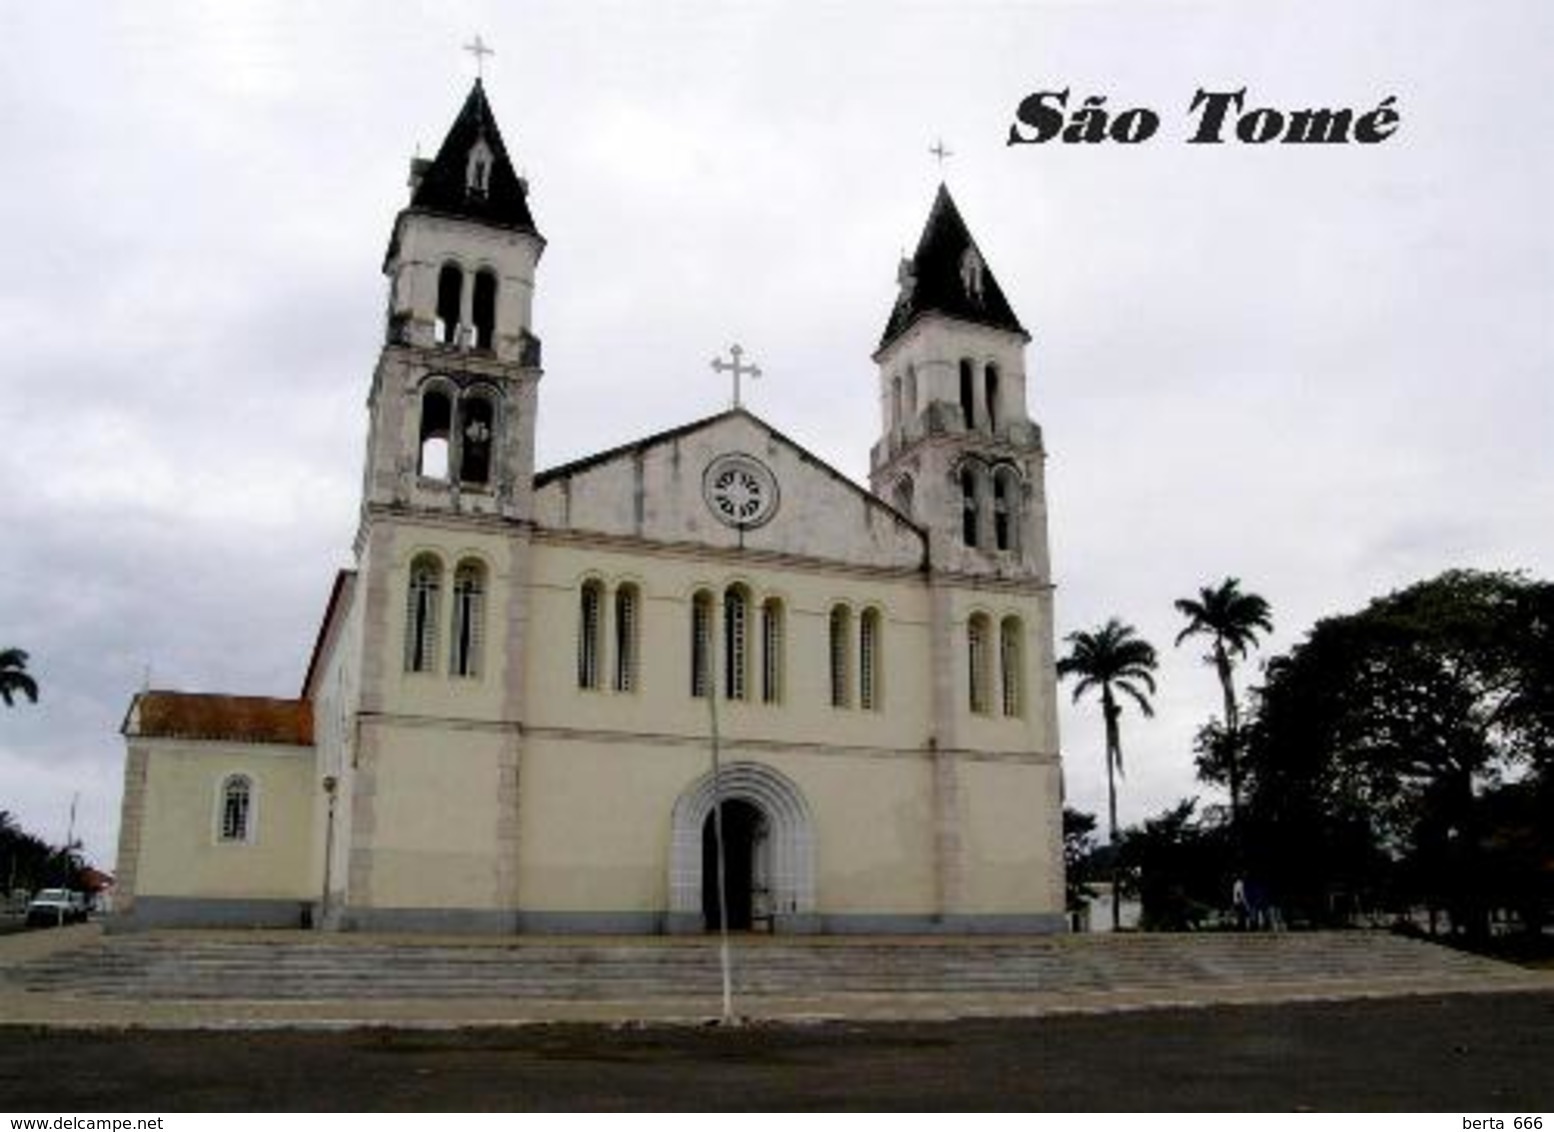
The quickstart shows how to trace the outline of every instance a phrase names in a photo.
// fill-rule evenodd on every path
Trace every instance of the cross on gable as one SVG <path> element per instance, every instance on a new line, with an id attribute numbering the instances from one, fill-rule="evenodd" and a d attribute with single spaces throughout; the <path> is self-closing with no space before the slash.
<path id="1" fill-rule="evenodd" d="M 946 147 L 941 138 L 936 140 L 933 146 L 929 147 L 928 152 L 935 156 L 942 171 L 942 169 L 945 159 L 953 155 L 953 151 Z"/>
<path id="2" fill-rule="evenodd" d="M 475 58 L 477 65 L 477 78 L 483 78 L 483 64 L 485 57 L 491 56 L 496 53 L 484 43 L 482 37 L 477 33 L 471 42 L 463 46 L 463 50 L 472 54 Z"/>
<path id="3" fill-rule="evenodd" d="M 753 364 L 746 365 L 741 362 L 745 351 L 737 343 L 730 346 L 731 361 L 725 361 L 716 357 L 711 361 L 711 367 L 716 372 L 733 374 L 733 392 L 732 407 L 739 408 L 741 404 L 741 378 L 745 376 L 756 378 L 761 377 L 761 370 Z"/>

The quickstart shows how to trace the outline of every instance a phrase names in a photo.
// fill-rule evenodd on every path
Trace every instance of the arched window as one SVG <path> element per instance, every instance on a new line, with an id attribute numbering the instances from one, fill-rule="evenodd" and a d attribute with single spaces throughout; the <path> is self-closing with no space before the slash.
<path id="1" fill-rule="evenodd" d="M 962 532 L 964 545 L 975 548 L 979 543 L 979 522 L 978 475 L 973 467 L 968 465 L 961 468 L 960 481 L 962 504 Z"/>
<path id="2" fill-rule="evenodd" d="M 459 564 L 454 575 L 453 604 L 453 636 L 450 670 L 453 676 L 474 677 L 480 676 L 484 630 L 484 597 L 483 570 L 478 563 L 465 561 Z"/>
<path id="3" fill-rule="evenodd" d="M 867 711 L 880 709 L 881 664 L 880 615 L 878 609 L 870 608 L 861 613 L 859 631 L 859 706 Z"/>
<path id="4" fill-rule="evenodd" d="M 484 268 L 475 275 L 472 302 L 472 314 L 475 335 L 474 346 L 480 350 L 491 350 L 494 346 L 494 336 L 498 282 L 495 273 Z"/>
<path id="5" fill-rule="evenodd" d="M 975 426 L 975 408 L 974 365 L 970 359 L 961 359 L 959 366 L 959 396 L 964 428 L 969 430 Z"/>
<path id="6" fill-rule="evenodd" d="M 850 663 L 851 613 L 847 606 L 838 604 L 832 608 L 829 618 L 829 653 L 830 699 L 832 707 L 845 708 L 851 706 L 851 676 Z"/>
<path id="7" fill-rule="evenodd" d="M 1000 626 L 1000 665 L 1003 715 L 1007 717 L 1021 717 L 1024 712 L 1024 699 L 1023 633 L 1020 619 L 1011 616 L 1003 619 Z"/>
<path id="8" fill-rule="evenodd" d="M 890 428 L 900 427 L 903 422 L 903 387 L 901 375 L 897 374 L 891 378 L 891 411 Z"/>
<path id="9" fill-rule="evenodd" d="M 463 274 L 459 266 L 451 262 L 443 265 L 438 276 L 436 319 L 434 330 L 435 341 L 440 345 L 457 345 L 462 308 Z"/>
<path id="10" fill-rule="evenodd" d="M 464 396 L 459 402 L 460 436 L 459 456 L 460 462 L 460 483 L 472 485 L 487 485 L 490 481 L 492 444 L 494 429 L 494 411 L 491 401 L 479 394 Z"/>
<path id="11" fill-rule="evenodd" d="M 441 389 L 431 388 L 423 392 L 421 402 L 418 471 L 421 476 L 432 479 L 447 480 L 449 472 L 449 444 L 451 433 L 452 406 L 449 396 Z"/>
<path id="12" fill-rule="evenodd" d="M 906 416 L 909 421 L 916 417 L 918 409 L 918 391 L 917 376 L 914 367 L 909 365 L 906 371 L 904 396 Z"/>
<path id="13" fill-rule="evenodd" d="M 615 661 L 613 686 L 616 691 L 629 692 L 636 690 L 639 676 L 639 631 L 640 609 L 639 591 L 635 585 L 627 583 L 616 588 L 614 602 L 614 627 Z"/>
<path id="14" fill-rule="evenodd" d="M 761 612 L 762 662 L 761 696 L 764 703 L 779 703 L 783 700 L 785 634 L 783 605 L 779 598 L 769 598 L 763 603 Z"/>
<path id="15" fill-rule="evenodd" d="M 724 644 L 725 698 L 729 700 L 745 700 L 748 695 L 748 630 L 749 596 L 742 586 L 735 585 L 728 588 L 724 595 Z"/>
<path id="16" fill-rule="evenodd" d="M 895 482 L 893 497 L 894 505 L 899 512 L 909 517 L 913 514 L 914 494 L 914 486 L 910 475 L 904 475 Z"/>
<path id="17" fill-rule="evenodd" d="M 483 197 L 487 194 L 489 186 L 489 178 L 493 160 L 493 152 L 482 136 L 469 151 L 466 170 L 466 191 L 470 196 Z"/>
<path id="18" fill-rule="evenodd" d="M 984 368 L 984 385 L 986 422 L 989 433 L 997 430 L 1000 415 L 998 410 L 1000 390 L 999 372 L 995 364 L 989 363 Z"/>
<path id="19" fill-rule="evenodd" d="M 252 838 L 252 820 L 253 789 L 251 781 L 247 776 L 238 774 L 227 777 L 221 787 L 220 802 L 219 840 L 226 842 L 249 842 Z"/>
<path id="20" fill-rule="evenodd" d="M 407 615 L 405 646 L 405 668 L 407 672 L 431 672 L 435 669 L 437 650 L 438 608 L 441 581 L 441 565 L 435 557 L 423 554 L 412 562 L 408 590 Z"/>
<path id="21" fill-rule="evenodd" d="M 1013 544 L 1014 496 L 1016 486 L 1011 472 L 1007 468 L 996 471 L 993 478 L 993 517 L 996 550 L 1010 550 Z"/>
<path id="22" fill-rule="evenodd" d="M 597 579 L 589 579 L 583 583 L 580 592 L 578 642 L 578 687 L 584 689 L 596 689 L 600 688 L 602 639 L 603 585 Z"/>
<path id="23" fill-rule="evenodd" d="M 696 593 L 692 599 L 691 620 L 691 694 L 695 697 L 706 697 L 711 688 L 711 667 L 713 604 L 713 595 L 704 590 Z"/>
<path id="24" fill-rule="evenodd" d="M 990 713 L 990 665 L 989 648 L 990 624 L 986 615 L 978 613 L 969 618 L 967 632 L 967 666 L 970 710 L 974 713 L 985 714 Z"/>

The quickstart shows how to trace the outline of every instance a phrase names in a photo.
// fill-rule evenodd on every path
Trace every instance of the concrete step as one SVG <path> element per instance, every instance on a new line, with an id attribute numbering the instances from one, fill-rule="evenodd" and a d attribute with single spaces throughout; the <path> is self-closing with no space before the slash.
<path id="1" fill-rule="evenodd" d="M 18 989 L 86 998 L 295 1000 L 300 999 L 455 999 L 510 998 L 596 1000 L 710 996 L 719 991 L 716 946 L 711 940 L 649 940 L 602 943 L 524 939 L 446 943 L 297 932 L 242 936 L 192 932 L 109 937 L 9 967 L 0 976 Z M 792 998 L 860 994 L 1007 994 L 1186 989 L 1197 986 L 1513 979 L 1524 974 L 1517 968 L 1385 932 L 1076 936 L 1000 940 L 934 939 L 869 940 L 741 938 L 734 943 L 736 987 L 744 994 Z"/>

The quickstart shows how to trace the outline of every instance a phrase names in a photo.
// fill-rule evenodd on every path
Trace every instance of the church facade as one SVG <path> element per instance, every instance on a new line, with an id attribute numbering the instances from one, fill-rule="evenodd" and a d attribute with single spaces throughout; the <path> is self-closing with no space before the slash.
<path id="1" fill-rule="evenodd" d="M 336 930 L 698 932 L 716 926 L 721 902 L 731 928 L 780 932 L 1050 931 L 1063 928 L 1060 771 L 1041 433 L 1027 414 L 1026 333 L 946 190 L 941 185 L 876 352 L 881 422 L 868 491 L 741 407 L 555 468 L 535 470 L 543 353 L 530 316 L 544 242 L 478 79 L 435 158 L 412 162 L 410 204 L 397 216 L 383 265 L 390 289 L 383 348 L 373 377 L 355 568 L 338 576 L 296 700 L 149 690 L 135 697 L 123 725 L 127 748 L 115 927 L 309 924 Z M 726 902 L 715 883 L 720 815 Z"/>

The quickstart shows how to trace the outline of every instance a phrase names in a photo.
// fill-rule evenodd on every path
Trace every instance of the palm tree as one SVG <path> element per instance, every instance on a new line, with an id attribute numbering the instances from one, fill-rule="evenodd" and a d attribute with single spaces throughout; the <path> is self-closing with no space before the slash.
<path id="1" fill-rule="evenodd" d="M 24 650 L 13 648 L 0 649 L 0 696 L 7 706 L 14 706 L 16 693 L 24 695 L 31 702 L 38 702 L 38 689 L 35 680 L 25 672 L 28 655 Z"/>
<path id="2" fill-rule="evenodd" d="M 1239 714 L 1233 679 L 1234 658 L 1244 658 L 1257 641 L 1258 631 L 1271 632 L 1273 627 L 1268 603 L 1261 595 L 1241 592 L 1239 578 L 1227 577 L 1217 588 L 1201 587 L 1197 599 L 1179 599 L 1174 603 L 1177 610 L 1189 619 L 1186 627 L 1176 636 L 1175 644 L 1179 647 L 1189 636 L 1200 635 L 1212 638 L 1212 648 L 1205 660 L 1215 666 L 1222 688 L 1224 703 L 1223 760 L 1228 773 L 1232 830 L 1237 830 L 1240 801 Z"/>
<path id="3" fill-rule="evenodd" d="M 1133 699 L 1145 717 L 1154 715 L 1148 696 L 1157 691 L 1152 673 L 1158 665 L 1154 646 L 1137 636 L 1134 628 L 1113 617 L 1094 632 L 1072 632 L 1066 637 L 1071 652 L 1057 662 L 1058 676 L 1078 676 L 1072 696 L 1076 703 L 1086 691 L 1099 688 L 1105 723 L 1110 842 L 1113 852 L 1112 897 L 1112 930 L 1119 928 L 1120 914 L 1119 872 L 1115 863 L 1118 834 L 1115 777 L 1123 773 L 1119 720 L 1122 708 L 1115 693 L 1120 692 Z"/>

